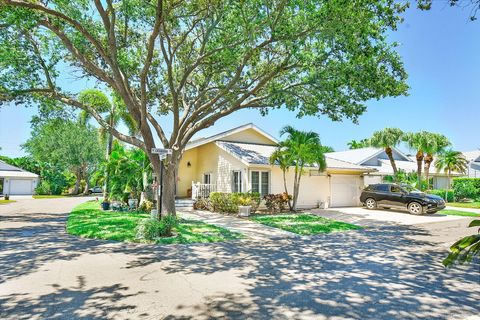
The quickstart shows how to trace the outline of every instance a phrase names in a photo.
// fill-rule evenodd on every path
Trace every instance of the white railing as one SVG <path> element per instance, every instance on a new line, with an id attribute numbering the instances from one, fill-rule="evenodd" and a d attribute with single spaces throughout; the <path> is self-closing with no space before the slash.
<path id="1" fill-rule="evenodd" d="M 216 190 L 216 185 L 214 184 L 204 184 L 197 182 L 192 182 L 192 199 L 196 200 L 197 199 L 204 198 L 208 198 L 211 192 L 215 192 Z"/>

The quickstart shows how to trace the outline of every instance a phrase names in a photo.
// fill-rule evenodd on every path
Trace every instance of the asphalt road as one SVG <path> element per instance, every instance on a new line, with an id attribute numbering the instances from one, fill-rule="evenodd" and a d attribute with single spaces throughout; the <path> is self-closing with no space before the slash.
<path id="1" fill-rule="evenodd" d="M 265 319 L 463 319 L 480 313 L 480 276 L 479 263 L 447 270 L 440 264 L 451 242 L 467 232 L 468 219 L 464 219 L 411 225 L 376 225 L 362 230 L 311 237 L 267 241 L 249 240 L 211 244 L 154 246 L 129 244 L 83 239 L 65 234 L 65 219 L 72 207 L 86 198 L 44 200 L 22 200 L 16 203 L 0 206 L 0 319 L 206 319 L 219 318 L 242 319 L 246 318 Z"/>

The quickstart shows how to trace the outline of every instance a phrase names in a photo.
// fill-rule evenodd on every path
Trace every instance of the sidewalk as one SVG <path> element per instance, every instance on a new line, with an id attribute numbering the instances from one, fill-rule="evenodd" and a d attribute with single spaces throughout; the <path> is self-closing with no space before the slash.
<path id="1" fill-rule="evenodd" d="M 271 240 L 291 238 L 291 239 L 298 238 L 302 238 L 301 236 L 290 232 L 256 223 L 244 218 L 239 218 L 234 216 L 224 215 L 207 211 L 193 210 L 195 211 L 179 211 L 181 217 L 187 219 L 200 220 L 206 223 L 225 228 L 231 231 L 241 233 L 251 239 L 258 240 Z"/>

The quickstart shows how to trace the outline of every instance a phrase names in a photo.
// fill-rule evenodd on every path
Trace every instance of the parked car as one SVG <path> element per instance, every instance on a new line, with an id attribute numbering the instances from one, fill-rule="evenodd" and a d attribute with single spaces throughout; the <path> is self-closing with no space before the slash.
<path id="1" fill-rule="evenodd" d="M 101 187 L 97 186 L 94 187 L 89 189 L 88 193 L 90 194 L 95 193 L 102 193 L 103 191 Z"/>
<path id="2" fill-rule="evenodd" d="M 441 197 L 434 195 L 424 193 L 410 186 L 391 183 L 384 183 L 382 184 L 374 184 L 370 185 L 364 189 L 361 195 L 360 200 L 367 209 L 376 209 L 377 207 L 386 208 L 407 209 L 409 213 L 414 214 L 434 213 L 445 208 L 445 202 Z"/>

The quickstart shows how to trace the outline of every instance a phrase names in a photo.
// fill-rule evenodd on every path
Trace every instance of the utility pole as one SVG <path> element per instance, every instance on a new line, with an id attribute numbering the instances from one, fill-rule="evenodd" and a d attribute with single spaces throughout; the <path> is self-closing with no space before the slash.
<path id="1" fill-rule="evenodd" d="M 163 183 L 164 163 L 164 159 L 166 159 L 167 155 L 171 155 L 172 153 L 172 149 L 151 148 L 151 152 L 155 154 L 159 154 L 160 166 L 160 177 L 158 177 L 159 184 L 158 188 L 157 197 L 157 202 L 158 218 L 161 219 L 162 209 Z"/>

